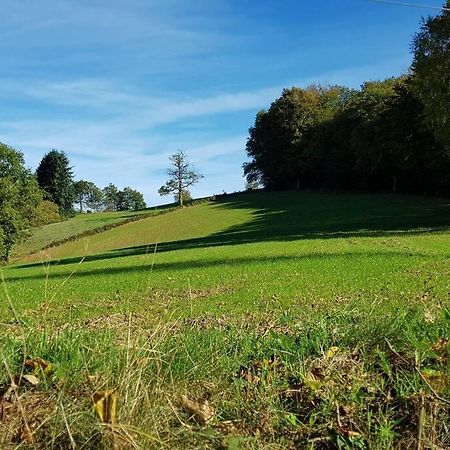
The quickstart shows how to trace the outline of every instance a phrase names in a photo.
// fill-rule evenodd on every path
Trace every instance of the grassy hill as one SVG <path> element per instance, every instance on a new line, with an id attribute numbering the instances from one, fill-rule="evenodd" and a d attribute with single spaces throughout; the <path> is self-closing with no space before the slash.
<path id="1" fill-rule="evenodd" d="M 105 228 L 111 227 L 131 221 L 142 216 L 142 217 L 157 213 L 161 210 L 156 209 L 152 211 L 149 209 L 136 211 L 103 212 L 88 214 L 80 214 L 74 217 L 64 221 L 47 225 L 33 230 L 31 236 L 26 240 L 14 248 L 12 258 L 16 260 L 38 251 L 67 240 L 73 239 L 78 236 L 90 233 L 94 234 L 95 231 L 101 231 Z"/>
<path id="2" fill-rule="evenodd" d="M 111 439 L 120 439 L 135 448 L 322 448 L 389 448 L 434 438 L 435 444 L 450 443 L 446 430 L 438 425 L 449 419 L 444 399 L 449 397 L 448 337 L 450 333 L 450 201 L 410 197 L 289 192 L 240 194 L 150 217 L 40 252 L 23 256 L 21 262 L 3 269 L 5 295 L 0 303 L 2 359 L 9 369 L 2 374 L 6 384 L 9 372 L 20 373 L 20 353 L 50 361 L 55 370 L 49 375 L 39 374 L 43 384 L 25 393 L 31 398 L 46 391 L 50 407 L 56 386 L 60 386 L 66 417 L 56 408 L 50 429 L 36 430 L 36 437 L 57 447 L 61 439 L 70 443 L 66 422 L 77 444 L 86 448 L 111 447 Z M 115 388 L 118 398 L 116 433 L 112 436 L 91 411 L 90 394 Z M 208 405 L 211 422 L 188 406 L 182 394 Z M 74 402 L 74 393 L 83 391 L 82 401 Z"/>

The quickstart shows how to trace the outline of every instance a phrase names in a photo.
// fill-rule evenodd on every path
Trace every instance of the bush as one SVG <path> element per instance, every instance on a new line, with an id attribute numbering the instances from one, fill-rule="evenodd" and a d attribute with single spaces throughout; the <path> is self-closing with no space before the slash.
<path id="1" fill-rule="evenodd" d="M 59 211 L 59 206 L 53 202 L 47 200 L 43 200 L 36 208 L 36 215 L 32 222 L 32 226 L 40 226 L 61 221 L 61 217 Z"/>

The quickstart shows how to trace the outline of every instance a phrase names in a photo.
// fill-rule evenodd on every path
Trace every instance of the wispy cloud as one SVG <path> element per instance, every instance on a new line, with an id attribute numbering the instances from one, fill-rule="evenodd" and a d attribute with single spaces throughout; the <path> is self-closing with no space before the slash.
<path id="1" fill-rule="evenodd" d="M 242 186 L 242 163 L 245 159 L 245 144 L 247 129 L 250 125 L 257 110 L 268 106 L 281 92 L 283 86 L 270 86 L 256 90 L 227 92 L 202 98 L 172 95 L 166 98 L 149 95 L 111 79 L 80 79 L 57 83 L 35 82 L 25 86 L 11 80 L 4 83 L 0 89 L 0 97 L 7 92 L 15 96 L 28 99 L 38 110 L 48 104 L 53 111 L 64 111 L 61 118 L 56 112 L 45 118 L 37 119 L 33 110 L 28 114 L 21 112 L 24 118 L 5 120 L 0 123 L 0 133 L 3 140 L 26 151 L 27 162 L 35 167 L 44 153 L 52 148 L 60 148 L 67 152 L 74 164 L 76 177 L 91 178 L 102 184 L 112 181 L 118 184 L 150 185 L 146 177 L 154 177 L 155 185 L 162 184 L 169 156 L 178 148 L 187 148 L 193 161 L 214 179 L 205 182 L 201 193 L 205 193 L 217 183 L 217 174 L 221 173 L 225 190 L 227 180 Z M 357 80 L 363 80 L 374 71 L 374 67 L 361 67 L 330 73 L 297 81 L 289 84 L 305 86 L 313 82 L 353 84 Z M 203 124 L 202 119 L 245 112 L 249 120 L 241 123 L 234 135 L 219 137 L 208 121 Z M 197 125 L 194 131 L 179 131 L 173 136 L 168 130 L 159 131 L 159 126 L 169 124 L 182 124 L 193 119 Z M 76 111 L 70 119 L 70 111 Z M 225 175 L 227 169 L 232 175 Z"/>
<path id="2" fill-rule="evenodd" d="M 207 176 L 195 192 L 202 194 L 241 188 L 243 184 L 241 166 L 245 158 L 245 140 L 257 109 L 268 107 L 284 87 L 320 82 L 356 86 L 365 79 L 396 74 L 408 66 L 408 55 L 404 53 L 376 60 L 365 41 L 359 44 L 367 58 L 356 60 L 350 52 L 371 29 L 377 33 L 376 42 L 380 42 L 379 23 L 365 24 L 348 32 L 348 23 L 360 23 L 348 17 L 346 7 L 321 0 L 307 4 L 295 1 L 285 10 L 269 2 L 237 2 L 225 0 L 200 0 L 193 2 L 182 0 L 68 0 L 28 1 L 2 0 L 2 25 L 0 32 L 0 56 L 3 62 L 0 77 L 0 139 L 24 151 L 27 163 L 35 168 L 44 153 L 52 148 L 64 149 L 71 159 L 77 177 L 90 179 L 102 185 L 109 181 L 140 187 L 149 198 L 164 180 L 168 156 L 178 148 L 186 149 L 194 162 Z M 343 0 L 342 4 L 355 6 L 355 0 Z M 330 36 L 341 32 L 343 40 Z M 341 9 L 343 14 L 340 21 L 335 16 Z M 320 23 L 313 20 L 320 15 Z"/>

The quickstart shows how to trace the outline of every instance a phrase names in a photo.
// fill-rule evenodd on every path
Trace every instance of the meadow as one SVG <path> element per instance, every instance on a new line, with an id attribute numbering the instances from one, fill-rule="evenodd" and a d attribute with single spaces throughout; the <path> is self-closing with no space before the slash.
<path id="1" fill-rule="evenodd" d="M 71 221 L 35 231 L 34 244 L 25 243 L 16 262 L 2 269 L 3 289 L 0 305 L 1 351 L 0 392 L 9 392 L 10 399 L 0 407 L 0 444 L 6 448 L 262 448 L 425 448 L 450 446 L 449 414 L 450 250 L 450 201 L 420 197 L 294 192 L 272 193 L 258 192 L 224 196 L 196 205 L 148 217 L 37 252 L 70 234 Z M 88 214 L 76 217 L 80 233 L 102 215 Z M 110 399 L 108 420 L 100 414 L 96 394 Z M 33 374 L 39 383 L 31 383 L 23 376 Z"/>
<path id="2" fill-rule="evenodd" d="M 71 219 L 51 224 L 35 229 L 28 238 L 15 247 L 12 255 L 13 259 L 19 259 L 23 257 L 36 252 L 48 246 L 71 239 L 78 236 L 88 234 L 107 227 L 112 227 L 136 219 L 142 216 L 151 214 L 150 208 L 146 210 L 128 211 L 106 212 L 79 214 Z M 153 213 L 159 212 L 154 210 Z"/>

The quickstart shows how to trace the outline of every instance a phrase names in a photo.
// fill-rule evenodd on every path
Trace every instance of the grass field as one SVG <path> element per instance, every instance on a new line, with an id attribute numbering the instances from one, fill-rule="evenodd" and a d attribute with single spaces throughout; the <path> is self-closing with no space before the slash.
<path id="1" fill-rule="evenodd" d="M 13 446 L 15 441 L 33 447 L 58 448 L 399 448 L 449 446 L 448 411 L 449 385 L 448 338 L 450 331 L 450 201 L 413 197 L 311 193 L 255 193 L 221 197 L 214 201 L 147 218 L 53 248 L 24 255 L 20 261 L 3 269 L 4 288 L 0 309 L 2 371 L 0 377 L 6 390 L 16 380 L 15 397 L 7 404 L 9 421 L 0 419 L 0 444 Z M 116 419 L 102 422 L 92 406 L 93 393 L 113 390 L 117 396 Z M 34 387 L 22 379 L 27 359 L 40 358 L 51 363 L 52 371 L 33 370 L 40 383 Z"/>
<path id="2" fill-rule="evenodd" d="M 127 221 L 137 216 L 146 215 L 151 214 L 150 209 L 135 211 L 105 212 L 91 214 L 80 214 L 74 217 L 64 221 L 48 225 L 34 230 L 28 239 L 15 247 L 12 257 L 16 259 L 23 257 L 36 252 L 54 243 L 72 238 L 84 233 L 98 229 Z"/>

